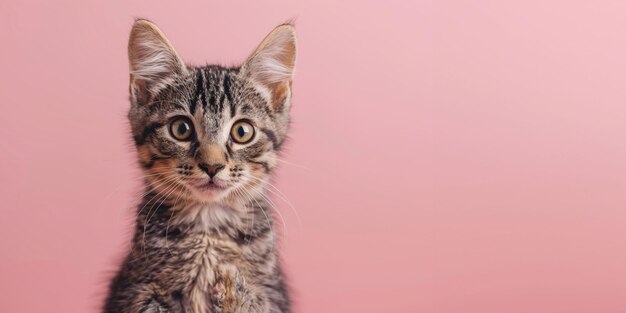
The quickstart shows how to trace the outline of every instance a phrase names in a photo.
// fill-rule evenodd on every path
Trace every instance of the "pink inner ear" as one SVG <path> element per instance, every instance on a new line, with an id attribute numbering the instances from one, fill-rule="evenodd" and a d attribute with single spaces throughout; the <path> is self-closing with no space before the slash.
<path id="1" fill-rule="evenodd" d="M 274 88 L 270 87 L 272 94 L 272 105 L 275 110 L 279 111 L 283 109 L 283 106 L 286 100 L 291 87 L 291 81 L 285 82 L 273 84 Z"/>

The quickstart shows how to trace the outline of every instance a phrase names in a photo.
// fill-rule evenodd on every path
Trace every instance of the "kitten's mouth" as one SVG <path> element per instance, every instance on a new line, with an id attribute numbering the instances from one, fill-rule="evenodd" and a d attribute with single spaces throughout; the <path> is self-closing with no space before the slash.
<path id="1" fill-rule="evenodd" d="M 208 179 L 196 179 L 192 181 L 191 180 L 191 185 L 195 188 L 200 191 L 220 191 L 225 189 L 228 187 L 225 181 L 216 178 L 214 179 L 206 178 Z"/>

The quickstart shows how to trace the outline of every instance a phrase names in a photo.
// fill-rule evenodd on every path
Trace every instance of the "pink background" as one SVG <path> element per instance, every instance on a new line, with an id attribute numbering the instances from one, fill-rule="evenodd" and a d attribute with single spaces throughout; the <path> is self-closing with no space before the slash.
<path id="1" fill-rule="evenodd" d="M 113 1 L 4 1 L 0 3 L 0 312 L 97 312 L 109 276 L 125 251 L 139 184 L 125 113 L 128 108 L 126 42 L 133 17 L 148 17 L 159 24 L 189 63 L 240 63 L 268 31 L 285 20 L 296 18 L 299 42 L 292 135 L 275 182 L 297 211 L 302 224 L 286 202 L 276 199 L 286 224 L 282 246 L 298 312 L 399 312 L 455 312 L 612 313 L 626 310 L 626 1 L 308 1 Z"/>

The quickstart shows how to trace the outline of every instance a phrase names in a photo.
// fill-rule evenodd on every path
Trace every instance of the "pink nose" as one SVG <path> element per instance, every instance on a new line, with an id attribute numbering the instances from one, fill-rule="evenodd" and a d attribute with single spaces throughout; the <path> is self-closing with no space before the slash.
<path id="1" fill-rule="evenodd" d="M 203 171 L 207 173 L 210 178 L 213 178 L 217 173 L 223 169 L 224 169 L 225 165 L 223 164 L 218 163 L 214 164 L 203 164 L 205 163 L 197 165 L 203 170 Z"/>

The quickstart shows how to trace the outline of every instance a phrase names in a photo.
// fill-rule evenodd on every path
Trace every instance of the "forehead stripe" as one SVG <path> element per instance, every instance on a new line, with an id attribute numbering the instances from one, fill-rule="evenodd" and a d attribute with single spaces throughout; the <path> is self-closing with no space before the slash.
<path id="1" fill-rule="evenodd" d="M 236 108 L 235 109 L 235 104 L 232 97 L 231 88 L 231 84 L 230 77 L 228 73 L 227 72 L 224 76 L 223 83 L 223 88 L 225 97 L 226 97 L 229 102 L 231 114 L 231 118 L 235 116 Z"/>
<path id="2" fill-rule="evenodd" d="M 191 99 L 190 104 L 190 112 L 192 115 L 195 114 L 197 103 L 199 99 L 204 93 L 204 89 L 203 87 L 204 83 L 203 78 L 202 71 L 198 71 L 196 76 L 196 88 L 194 97 Z"/>
<path id="3" fill-rule="evenodd" d="M 220 113 L 223 112 L 224 101 L 225 97 L 224 93 L 222 93 L 224 92 L 220 93 L 220 97 L 218 105 L 218 110 Z"/>
<path id="4" fill-rule="evenodd" d="M 214 92 L 211 92 L 211 94 L 209 98 L 209 108 L 211 112 L 215 113 L 219 112 L 217 110 L 215 94 Z M 206 104 L 204 104 L 204 105 L 206 109 Z"/>

